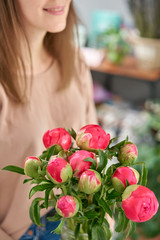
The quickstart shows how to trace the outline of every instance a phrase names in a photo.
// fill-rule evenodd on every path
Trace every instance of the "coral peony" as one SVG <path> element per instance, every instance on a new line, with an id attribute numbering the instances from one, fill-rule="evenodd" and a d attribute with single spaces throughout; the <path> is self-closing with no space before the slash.
<path id="1" fill-rule="evenodd" d="M 87 125 L 81 128 L 79 132 L 77 134 L 76 140 L 77 146 L 78 146 L 83 149 L 88 150 L 99 149 L 103 150 L 106 149 L 109 144 L 110 140 L 110 134 L 106 134 L 106 133 L 99 125 L 95 125 L 92 124 L 88 125 Z"/>
<path id="2" fill-rule="evenodd" d="M 127 142 L 126 144 L 121 147 L 118 154 L 118 158 L 119 162 L 121 162 L 123 164 L 133 164 L 136 160 L 138 155 L 138 151 L 136 145 L 131 142 Z"/>
<path id="3" fill-rule="evenodd" d="M 79 177 L 85 170 L 89 169 L 92 164 L 92 162 L 84 161 L 84 159 L 89 158 L 91 158 L 95 160 L 96 162 L 96 158 L 94 153 L 86 151 L 87 150 L 80 150 L 76 152 L 71 155 L 68 159 L 69 162 L 73 170 L 74 174 L 75 177 L 79 178 Z"/>
<path id="4" fill-rule="evenodd" d="M 159 205 L 159 204 L 155 195 L 151 190 L 146 187 L 139 185 L 131 185 L 126 188 L 122 196 L 122 207 L 128 219 L 135 222 L 144 222 L 150 220 L 156 213 L 158 209 Z"/>
<path id="5" fill-rule="evenodd" d="M 64 196 L 62 196 L 57 202 L 56 206 L 56 210 L 59 215 L 65 218 L 69 218 L 75 216 L 79 209 L 79 204 L 78 200 L 75 197 L 68 195 Z"/>
<path id="6" fill-rule="evenodd" d="M 85 192 L 83 193 L 91 194 L 98 191 L 100 189 L 101 185 L 101 178 L 100 174 L 97 171 L 91 170 L 90 169 L 85 171 L 81 174 L 79 181 L 79 187 L 80 191 Z"/>
<path id="7" fill-rule="evenodd" d="M 63 159 L 58 157 L 56 158 L 51 158 L 51 159 L 48 164 L 46 172 L 48 177 L 53 183 L 58 184 L 65 182 L 70 178 L 72 177 L 73 173 L 72 169 L 69 163 Z"/>
<path id="8" fill-rule="evenodd" d="M 54 128 L 56 129 L 48 130 L 48 131 L 44 133 L 43 138 L 43 142 L 45 147 L 47 148 L 55 144 L 59 144 L 64 150 L 68 150 L 71 146 L 72 142 L 70 134 L 63 128 Z"/>
<path id="9" fill-rule="evenodd" d="M 41 170 L 42 164 L 39 158 L 32 156 L 28 157 L 27 157 L 24 163 L 24 171 L 25 175 L 26 175 L 32 178 L 39 178 L 39 174 L 38 171 L 39 167 Z"/>
<path id="10" fill-rule="evenodd" d="M 137 184 L 139 180 L 139 175 L 138 171 L 133 168 L 129 167 L 119 167 L 119 169 L 118 167 L 112 176 L 112 184 L 115 190 L 119 192 L 123 192 L 126 187 L 126 179 L 130 185 Z"/>

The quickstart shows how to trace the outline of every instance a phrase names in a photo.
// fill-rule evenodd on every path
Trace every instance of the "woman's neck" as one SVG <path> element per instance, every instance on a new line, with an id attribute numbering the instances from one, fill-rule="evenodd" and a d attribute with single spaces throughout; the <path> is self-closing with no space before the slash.
<path id="1" fill-rule="evenodd" d="M 43 72 L 46 70 L 53 60 L 53 57 L 50 55 L 49 54 L 45 48 L 43 43 L 44 41 L 45 33 L 40 33 L 42 34 L 30 34 L 31 37 L 28 38 L 28 42 L 30 50 L 30 56 L 28 52 L 28 47 L 23 47 L 22 56 L 23 56 L 23 60 L 25 65 L 26 71 L 27 74 L 31 74 L 31 63 L 32 65 L 33 74 L 40 74 L 38 73 Z"/>

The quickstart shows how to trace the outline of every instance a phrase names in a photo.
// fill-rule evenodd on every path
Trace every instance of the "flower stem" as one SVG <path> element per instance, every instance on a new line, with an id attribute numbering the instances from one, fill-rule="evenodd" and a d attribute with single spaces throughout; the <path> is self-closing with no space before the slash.
<path id="1" fill-rule="evenodd" d="M 67 196 L 67 189 L 65 185 L 61 185 L 62 190 L 65 196 L 66 194 Z"/>
<path id="2" fill-rule="evenodd" d="M 138 162 L 133 164 L 132 165 L 132 166 L 141 165 L 145 165 L 145 163 L 143 162 Z"/>
<path id="3" fill-rule="evenodd" d="M 93 201 L 93 194 L 90 194 L 88 198 L 88 202 L 90 206 L 91 205 Z"/>

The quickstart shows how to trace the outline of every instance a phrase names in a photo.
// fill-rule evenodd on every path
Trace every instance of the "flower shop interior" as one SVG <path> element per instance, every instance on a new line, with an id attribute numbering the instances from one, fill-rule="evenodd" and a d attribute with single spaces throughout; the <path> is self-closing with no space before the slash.
<path id="1" fill-rule="evenodd" d="M 82 0 L 74 2 L 81 21 L 78 27 L 79 42 L 85 61 L 90 69 L 93 80 L 94 90 L 94 96 L 99 124 L 108 132 L 110 132 L 111 136 L 116 136 L 119 140 L 129 136 L 129 139 L 138 145 L 139 160 L 145 161 L 148 171 L 148 187 L 154 191 L 160 202 L 160 166 L 159 162 L 160 158 L 160 60 L 160 19 L 159 15 L 160 9 L 160 0 L 103 0 Z M 127 239 L 130 240 L 160 240 L 160 212 L 149 221 L 144 223 L 138 223 L 135 233 Z M 114 234 L 114 240 L 122 240 L 126 238 L 122 234 Z"/>

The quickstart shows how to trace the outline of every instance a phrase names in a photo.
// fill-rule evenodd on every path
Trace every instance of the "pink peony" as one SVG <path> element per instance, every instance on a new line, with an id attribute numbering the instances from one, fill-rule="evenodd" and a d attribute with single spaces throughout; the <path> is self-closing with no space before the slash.
<path id="1" fill-rule="evenodd" d="M 87 150 L 80 150 L 76 152 L 71 155 L 68 159 L 69 162 L 73 170 L 74 174 L 75 177 L 79 178 L 79 177 L 85 170 L 89 169 L 92 164 L 92 162 L 83 161 L 85 160 L 83 159 L 90 158 L 91 158 L 95 160 L 96 162 L 96 158 L 94 153 L 86 151 Z"/>
<path id="2" fill-rule="evenodd" d="M 119 192 L 123 192 L 126 187 L 126 180 L 128 181 L 130 185 L 137 184 L 139 180 L 139 175 L 138 171 L 133 168 L 129 167 L 119 167 L 119 169 L 118 167 L 112 176 L 112 184 L 115 190 Z"/>
<path id="3" fill-rule="evenodd" d="M 85 171 L 81 174 L 79 181 L 79 187 L 80 191 L 85 192 L 83 193 L 91 194 L 98 191 L 100 189 L 101 185 L 101 178 L 100 174 L 97 171 L 91 170 L 90 169 Z"/>
<path id="4" fill-rule="evenodd" d="M 128 219 L 135 222 L 144 222 L 149 220 L 155 215 L 158 210 L 159 204 L 155 195 L 151 190 L 146 187 L 139 185 L 131 185 L 126 188 L 122 196 L 122 207 Z"/>
<path id="5" fill-rule="evenodd" d="M 24 163 L 24 171 L 25 175 L 26 175 L 32 178 L 36 178 L 35 179 L 39 177 L 38 169 L 40 168 L 41 170 L 42 164 L 39 158 L 32 156 L 29 157 L 27 157 Z"/>
<path id="6" fill-rule="evenodd" d="M 99 125 L 95 125 L 92 124 L 88 125 L 87 125 L 81 128 L 79 132 L 77 133 L 76 142 L 79 147 L 86 150 L 101 149 L 103 150 L 106 149 L 109 144 L 110 140 L 110 134 L 106 134 L 106 133 Z"/>
<path id="7" fill-rule="evenodd" d="M 136 160 L 138 155 L 138 151 L 136 145 L 130 142 L 128 142 L 123 146 L 121 147 L 119 152 L 118 154 L 118 158 L 119 162 L 121 162 L 123 164 L 133 164 Z"/>
<path id="8" fill-rule="evenodd" d="M 54 128 L 56 129 L 48 130 L 43 136 L 43 142 L 45 147 L 47 148 L 55 144 L 59 144 L 64 150 L 68 150 L 71 146 L 72 142 L 70 134 L 63 128 Z"/>
<path id="9" fill-rule="evenodd" d="M 58 158 L 59 157 L 55 158 L 51 158 L 51 159 L 48 164 L 46 172 L 48 177 L 53 183 L 58 184 L 65 182 L 70 178 L 72 177 L 73 173 L 72 169 L 69 163 L 62 158 Z"/>
<path id="10" fill-rule="evenodd" d="M 75 216 L 79 209 L 79 204 L 78 200 L 75 197 L 68 195 L 64 196 L 62 196 L 57 202 L 56 206 L 56 210 L 59 215 L 63 217 L 68 218 Z"/>

